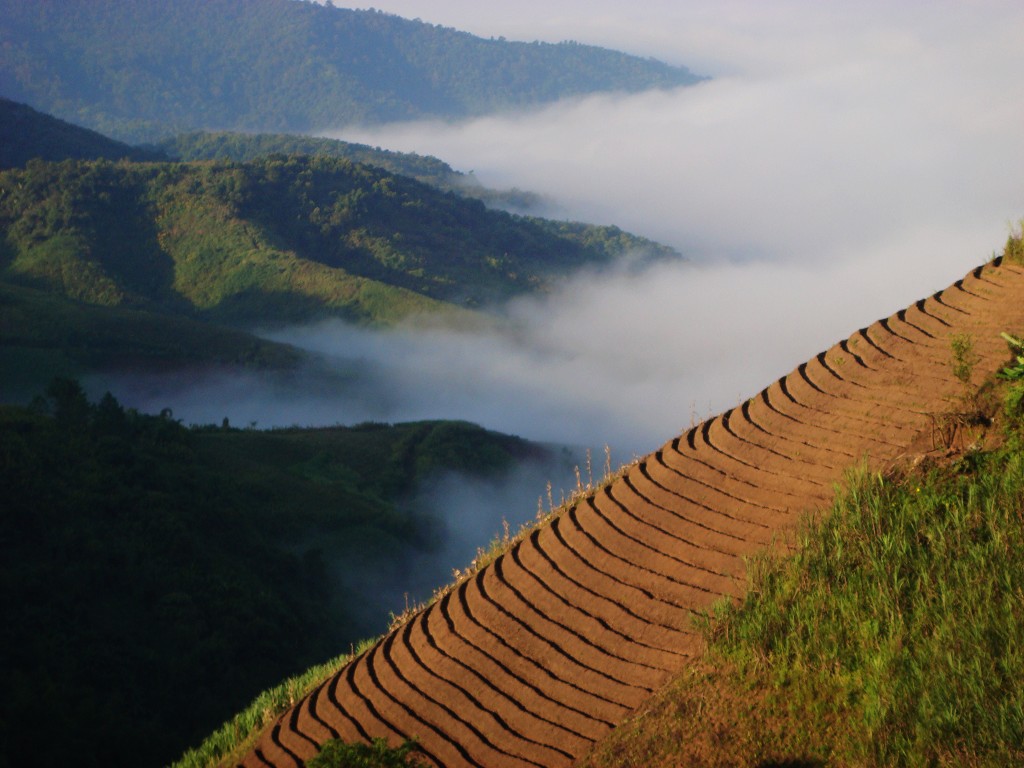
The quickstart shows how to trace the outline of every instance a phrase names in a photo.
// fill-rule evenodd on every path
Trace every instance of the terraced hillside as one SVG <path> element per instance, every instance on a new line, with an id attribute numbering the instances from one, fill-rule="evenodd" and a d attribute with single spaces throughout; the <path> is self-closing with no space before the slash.
<path id="1" fill-rule="evenodd" d="M 828 502 L 845 469 L 865 458 L 875 467 L 933 448 L 935 417 L 952 409 L 964 386 L 952 373 L 951 339 L 969 334 L 980 361 L 972 371 L 976 384 L 1008 358 L 999 332 L 1024 328 L 1024 268 L 997 260 L 978 268 L 946 289 L 857 332 L 776 381 L 750 400 L 689 430 L 628 469 L 621 477 L 561 514 L 361 655 L 281 717 L 243 760 L 245 766 L 297 766 L 328 739 L 364 740 L 381 735 L 395 742 L 414 735 L 435 765 L 480 767 L 569 766 L 701 650 L 689 616 L 724 595 L 737 596 L 744 590 L 743 556 L 767 545 L 796 524 L 802 512 Z"/>

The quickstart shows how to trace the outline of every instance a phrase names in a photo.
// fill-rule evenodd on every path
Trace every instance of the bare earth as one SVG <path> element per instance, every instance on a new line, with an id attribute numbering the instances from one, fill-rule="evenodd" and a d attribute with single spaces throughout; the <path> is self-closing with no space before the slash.
<path id="1" fill-rule="evenodd" d="M 740 405 L 695 427 L 641 460 L 619 479 L 530 536 L 442 600 L 429 607 L 329 679 L 267 730 L 242 766 L 299 766 L 328 739 L 365 740 L 381 735 L 396 744 L 413 735 L 436 766 L 490 768 L 570 765 L 700 653 L 700 639 L 690 627 L 690 615 L 724 596 L 741 596 L 745 588 L 743 557 L 786 536 L 804 512 L 829 503 L 846 470 L 865 459 L 875 468 L 933 447 L 933 415 L 949 410 L 962 385 L 952 376 L 950 337 L 969 333 L 980 358 L 973 375 L 978 382 L 1009 359 L 999 332 L 1024 330 L 1024 268 L 997 260 L 981 267 L 943 291 L 851 335 Z"/>

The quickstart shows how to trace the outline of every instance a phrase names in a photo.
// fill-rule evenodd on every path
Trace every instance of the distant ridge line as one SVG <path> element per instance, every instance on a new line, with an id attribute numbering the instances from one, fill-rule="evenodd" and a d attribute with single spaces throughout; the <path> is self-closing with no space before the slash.
<path id="1" fill-rule="evenodd" d="M 700 652 L 700 639 L 689 626 L 691 614 L 724 595 L 740 598 L 746 588 L 743 558 L 794 529 L 804 512 L 828 503 L 845 471 L 864 458 L 873 469 L 931 450 L 930 416 L 944 411 L 963 385 L 952 375 L 950 337 L 969 333 L 979 358 L 973 383 L 997 370 L 1008 357 L 999 332 L 1024 329 L 1024 268 L 998 259 L 980 266 L 946 288 L 856 332 L 801 365 L 748 400 L 687 430 L 526 538 L 353 661 L 278 719 L 240 766 L 297 766 L 317 752 L 316 744 L 338 735 L 351 739 L 416 737 L 434 766 L 508 768 L 569 766 Z M 391 672 L 382 678 L 375 668 L 383 656 Z M 327 687 L 333 707 L 323 707 L 321 692 Z"/>

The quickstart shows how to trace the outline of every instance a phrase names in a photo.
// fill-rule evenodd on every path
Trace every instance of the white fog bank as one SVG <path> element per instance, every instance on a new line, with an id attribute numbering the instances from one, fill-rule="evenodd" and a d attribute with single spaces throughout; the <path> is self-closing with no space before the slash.
<path id="1" fill-rule="evenodd" d="M 516 186 L 552 196 L 564 217 L 614 224 L 674 246 L 691 260 L 686 265 L 660 264 L 646 272 L 575 276 L 549 296 L 520 301 L 506 309 L 507 329 L 475 334 L 405 329 L 379 334 L 330 323 L 272 334 L 325 355 L 350 374 L 347 385 L 310 391 L 261 380 L 201 380 L 148 382 L 135 406 L 170 407 L 184 420 L 278 425 L 458 417 L 533 439 L 615 448 L 619 456 L 648 452 L 696 419 L 729 407 L 849 333 L 947 285 L 1000 249 L 1012 223 L 1024 215 L 1024 77 L 1024 6 L 1010 2 L 928 3 L 699 2 L 658 0 L 632 8 L 608 0 L 529 0 L 515 6 L 454 0 L 387 0 L 377 8 L 490 36 L 594 42 L 682 63 L 716 78 L 696 87 L 631 95 L 604 95 L 455 124 L 431 122 L 325 132 L 342 138 L 440 157 L 491 186 Z"/>
<path id="2" fill-rule="evenodd" d="M 616 464 L 656 449 L 698 419 L 732 406 L 856 330 L 946 286 L 1001 248 L 1011 223 L 1024 216 L 1024 5 L 1016 2 L 761 2 L 757 0 L 655 0 L 627 5 L 616 0 L 523 0 L 517 4 L 455 0 L 374 0 L 377 8 L 490 36 L 595 43 L 684 65 L 715 78 L 692 89 L 579 99 L 524 113 L 494 116 L 453 124 L 426 122 L 357 129 L 325 126 L 325 135 L 439 157 L 491 187 L 520 187 L 555 199 L 560 216 L 619 226 L 676 247 L 690 262 L 572 277 L 548 296 L 520 300 L 502 310 L 502 326 L 474 333 L 408 327 L 386 332 L 355 329 L 336 322 L 277 331 L 269 335 L 316 352 L 336 374 L 292 378 L 184 374 L 97 380 L 127 404 L 152 413 L 169 406 L 186 423 L 280 426 L 459 418 L 535 440 L 591 447 L 599 457 L 609 444 Z M 449 526 L 448 549 L 416 568 L 431 576 L 417 585 L 394 584 L 394 595 L 427 593 L 499 530 L 502 516 L 516 523 L 530 516 L 544 483 L 540 476 L 510 480 L 508 493 L 449 477 L 423 502 Z"/>
<path id="3" fill-rule="evenodd" d="M 675 246 L 696 268 L 661 266 L 644 275 L 578 279 L 552 297 L 512 309 L 526 329 L 489 364 L 464 369 L 487 392 L 514 386 L 538 421 L 571 437 L 596 418 L 607 435 L 631 446 L 646 439 L 650 449 L 690 419 L 730 405 L 847 334 L 951 283 L 1002 247 L 1012 223 L 1024 215 L 1024 154 L 1019 147 L 1024 118 L 1024 5 L 1005 2 L 940 3 L 680 2 L 661 0 L 628 7 L 610 0 L 533 2 L 510 8 L 452 0 L 391 0 L 377 8 L 509 39 L 578 39 L 687 65 L 715 79 L 692 88 L 571 100 L 528 112 L 491 116 L 459 123 L 419 122 L 325 131 L 330 136 L 438 156 L 494 187 L 517 186 L 553 197 L 562 217 L 612 224 Z M 455 345 L 479 362 L 495 340 L 461 340 Z M 470 414 L 488 415 L 488 408 L 456 384 Z M 488 424 L 511 418 L 501 408 Z M 460 370 L 455 352 L 445 370 Z"/>

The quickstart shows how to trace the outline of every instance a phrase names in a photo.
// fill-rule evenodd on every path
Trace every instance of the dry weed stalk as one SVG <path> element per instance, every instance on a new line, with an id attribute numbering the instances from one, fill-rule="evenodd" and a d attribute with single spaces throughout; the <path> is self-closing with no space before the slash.
<path id="1" fill-rule="evenodd" d="M 549 480 L 546 485 L 548 510 L 544 512 L 542 497 L 538 497 L 537 515 L 534 521 L 524 523 L 513 536 L 508 520 L 503 518 L 503 532 L 486 547 L 478 548 L 476 557 L 463 569 L 453 568 L 451 582 L 436 589 L 427 601 L 413 605 L 409 604 L 407 594 L 405 609 L 400 613 L 391 615 L 389 633 L 401 628 L 409 621 L 432 604 L 442 599 L 532 534 L 536 530 L 549 523 L 582 501 L 605 488 L 617 479 L 625 475 L 640 459 L 636 457 L 616 470 L 611 472 L 611 448 L 605 445 L 605 473 L 602 479 L 595 483 L 592 478 L 591 453 L 587 450 L 586 459 L 588 480 L 584 485 L 579 465 L 575 466 L 576 488 L 566 497 L 562 490 L 560 503 L 556 506 L 553 501 L 553 486 Z"/>

